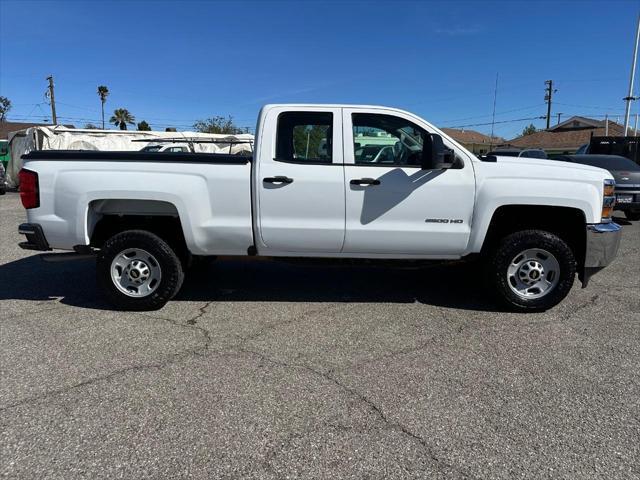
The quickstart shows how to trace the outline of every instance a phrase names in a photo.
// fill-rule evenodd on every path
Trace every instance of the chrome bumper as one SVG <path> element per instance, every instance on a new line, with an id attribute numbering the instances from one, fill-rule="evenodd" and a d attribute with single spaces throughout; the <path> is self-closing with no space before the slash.
<path id="1" fill-rule="evenodd" d="M 611 263 L 615 257 L 619 247 L 621 235 L 621 227 L 617 224 L 613 222 L 608 223 L 594 224 L 587 225 L 584 269 L 580 278 L 584 287 L 586 287 L 591 276 Z"/>

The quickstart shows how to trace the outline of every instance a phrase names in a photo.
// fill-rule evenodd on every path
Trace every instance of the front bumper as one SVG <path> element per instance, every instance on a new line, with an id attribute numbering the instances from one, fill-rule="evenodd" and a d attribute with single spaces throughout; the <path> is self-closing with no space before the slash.
<path id="1" fill-rule="evenodd" d="M 22 234 L 26 236 L 27 241 L 18 243 L 20 248 L 28 250 L 32 250 L 49 251 L 51 248 L 48 243 L 41 226 L 38 224 L 26 223 L 20 225 L 18 230 L 20 234 Z"/>
<path id="2" fill-rule="evenodd" d="M 614 222 L 587 225 L 584 268 L 580 277 L 584 288 L 586 287 L 591 276 L 611 263 L 617 254 L 620 242 L 622 230 L 620 226 Z"/>

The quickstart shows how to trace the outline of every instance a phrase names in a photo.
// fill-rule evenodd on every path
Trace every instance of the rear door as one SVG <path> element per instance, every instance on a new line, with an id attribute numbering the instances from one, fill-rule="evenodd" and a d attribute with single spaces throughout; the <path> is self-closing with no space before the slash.
<path id="1" fill-rule="evenodd" d="M 258 161 L 254 187 L 258 194 L 258 212 L 260 252 L 267 255 L 310 254 L 332 254 L 341 252 L 344 240 L 345 216 L 345 202 L 341 112 L 339 108 L 321 107 L 273 107 L 262 116 L 263 132 L 270 132 L 261 136 Z"/>
<path id="2" fill-rule="evenodd" d="M 421 170 L 422 137 L 430 132 L 430 128 L 419 119 L 403 112 L 380 109 L 344 109 L 346 216 L 346 228 L 343 252 L 360 255 L 383 255 L 393 257 L 458 257 L 465 249 L 469 239 L 475 192 L 475 178 L 471 161 L 463 151 L 453 144 L 447 145 L 461 161 L 461 168 L 441 170 Z"/>

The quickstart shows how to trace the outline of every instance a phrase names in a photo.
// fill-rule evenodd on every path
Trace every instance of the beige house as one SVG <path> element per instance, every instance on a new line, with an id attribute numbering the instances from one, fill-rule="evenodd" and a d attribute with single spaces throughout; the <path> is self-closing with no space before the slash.
<path id="1" fill-rule="evenodd" d="M 609 120 L 607 126 L 604 120 L 597 120 L 579 116 L 575 116 L 548 129 L 515 138 L 507 142 L 509 146 L 521 148 L 541 148 L 548 154 L 573 154 L 581 146 L 590 142 L 591 136 L 624 136 L 624 126 Z"/>
<path id="2" fill-rule="evenodd" d="M 473 130 L 462 130 L 450 128 L 441 128 L 441 130 L 473 153 L 478 155 L 487 153 L 498 145 L 501 145 L 505 143 L 505 139 L 498 137 L 491 137 Z"/>

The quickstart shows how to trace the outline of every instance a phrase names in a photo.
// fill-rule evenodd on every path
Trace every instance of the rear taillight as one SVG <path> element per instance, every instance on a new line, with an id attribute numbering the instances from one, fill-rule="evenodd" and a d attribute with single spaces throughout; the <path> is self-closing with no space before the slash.
<path id="1" fill-rule="evenodd" d="M 19 173 L 19 188 L 21 201 L 25 209 L 38 208 L 40 205 L 39 192 L 38 173 L 22 168 Z"/>

